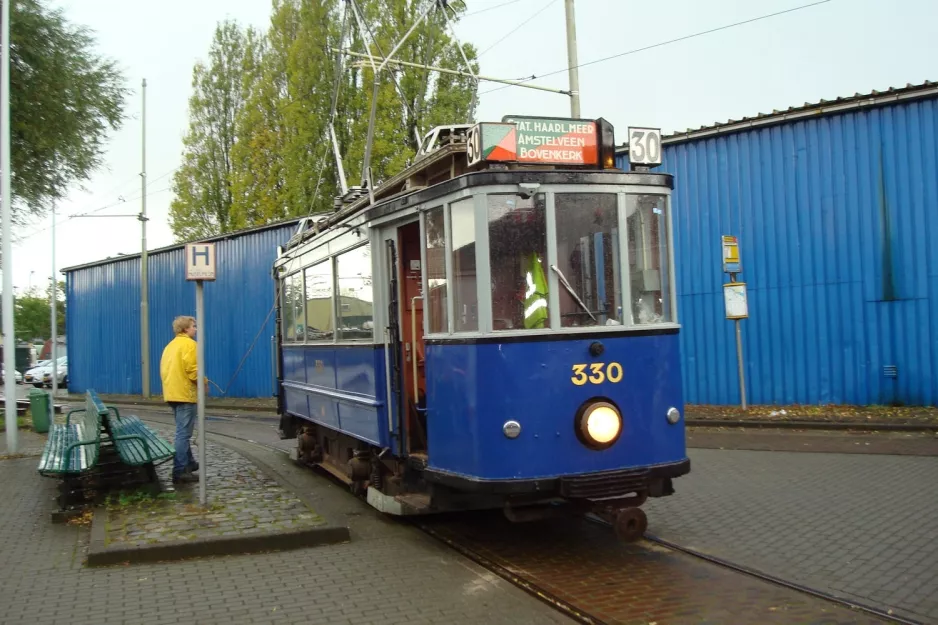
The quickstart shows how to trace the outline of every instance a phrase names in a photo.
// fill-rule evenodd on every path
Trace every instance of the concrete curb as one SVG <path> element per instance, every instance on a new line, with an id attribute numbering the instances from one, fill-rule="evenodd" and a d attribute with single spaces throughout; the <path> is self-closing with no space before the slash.
<path id="1" fill-rule="evenodd" d="M 279 551 L 350 542 L 350 534 L 347 527 L 330 526 L 275 533 L 265 532 L 251 533 L 242 535 L 184 541 L 175 541 L 158 544 L 106 546 L 107 508 L 97 506 L 93 514 L 90 544 L 86 565 L 92 567 L 129 563 L 147 563 L 205 557 L 254 553 L 266 551 Z"/>
<path id="2" fill-rule="evenodd" d="M 275 423 L 279 423 L 279 416 L 266 411 L 250 409 L 218 408 L 206 405 L 207 419 L 218 417 L 227 417 Z M 172 410 L 165 404 L 129 403 L 122 403 L 109 401 L 104 404 L 118 408 L 122 414 L 129 409 L 137 409 L 149 413 L 172 414 Z"/>
<path id="3" fill-rule="evenodd" d="M 687 418 L 684 423 L 689 427 L 715 427 L 738 428 L 769 429 L 839 430 L 872 431 L 916 432 L 938 432 L 938 424 L 899 424 L 859 422 L 803 421 L 772 421 L 750 420 L 712 420 Z"/>
<path id="4" fill-rule="evenodd" d="M 206 404 L 207 409 L 227 410 L 238 411 L 271 412 L 276 412 L 276 402 L 272 402 L 268 405 L 262 406 L 246 406 L 230 401 L 214 399 L 207 399 Z M 100 398 L 105 404 L 112 405 L 124 405 L 166 407 L 166 403 L 162 400 L 137 398 L 115 398 L 105 395 L 99 394 Z M 57 398 L 61 401 L 80 403 L 84 403 L 84 395 L 70 395 L 64 398 Z"/>

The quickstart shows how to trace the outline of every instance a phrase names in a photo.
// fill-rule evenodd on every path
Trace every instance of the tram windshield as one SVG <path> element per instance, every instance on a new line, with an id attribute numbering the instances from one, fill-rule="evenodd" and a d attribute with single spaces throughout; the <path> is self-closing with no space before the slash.
<path id="1" fill-rule="evenodd" d="M 546 193 L 524 196 L 510 192 L 486 195 L 486 210 L 492 310 L 492 328 L 495 332 L 543 329 L 655 324 L 673 322 L 670 299 L 666 194 L 625 194 L 625 223 L 620 223 L 618 193 L 558 192 L 553 195 L 554 236 L 549 242 Z M 465 269 L 455 270 L 462 254 L 467 242 L 456 242 L 474 230 L 471 217 L 458 219 L 454 202 L 452 221 L 454 279 L 465 275 Z M 462 317 L 468 307 L 459 302 L 467 297 L 454 291 L 456 317 Z M 435 322 L 431 311 L 430 331 L 445 331 L 445 317 Z M 455 323 L 455 332 L 476 330 L 475 324 Z M 474 274 L 475 245 L 473 241 L 471 267 Z M 432 217 L 442 223 L 442 209 Z M 458 212 L 469 208 L 463 199 Z M 437 239 L 432 246 L 443 246 Z M 476 287 L 473 274 L 471 291 Z"/>

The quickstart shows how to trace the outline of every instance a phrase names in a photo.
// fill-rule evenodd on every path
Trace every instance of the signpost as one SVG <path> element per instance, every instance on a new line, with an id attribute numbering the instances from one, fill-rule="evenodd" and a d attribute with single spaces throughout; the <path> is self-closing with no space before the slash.
<path id="1" fill-rule="evenodd" d="M 735 326 L 736 342 L 741 404 L 743 410 L 747 409 L 740 320 L 748 317 L 748 302 L 745 282 L 737 282 L 737 275 L 741 270 L 737 236 L 723 235 L 721 241 L 721 245 L 723 261 L 723 272 L 729 274 L 731 282 L 724 285 L 724 301 L 726 318 L 734 320 Z"/>
<path id="2" fill-rule="evenodd" d="M 216 277 L 215 243 L 190 243 L 185 245 L 186 281 L 196 281 L 196 317 L 198 331 L 200 335 L 197 344 L 197 400 L 199 462 L 200 468 L 199 493 L 200 503 L 206 506 L 206 481 L 205 414 L 205 366 L 204 355 L 205 333 L 203 287 L 203 281 L 214 281 Z"/>

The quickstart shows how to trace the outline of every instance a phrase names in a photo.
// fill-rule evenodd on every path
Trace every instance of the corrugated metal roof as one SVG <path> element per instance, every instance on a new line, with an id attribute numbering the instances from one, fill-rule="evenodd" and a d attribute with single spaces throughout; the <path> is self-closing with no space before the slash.
<path id="1" fill-rule="evenodd" d="M 938 82 L 928 80 L 916 85 L 908 84 L 904 87 L 891 87 L 884 91 L 874 90 L 865 94 L 856 93 L 852 96 L 840 97 L 833 100 L 822 99 L 815 103 L 805 103 L 800 106 L 792 106 L 785 110 L 774 110 L 770 113 L 760 113 L 753 117 L 744 117 L 738 121 L 732 119 L 696 129 L 687 129 L 662 136 L 662 143 L 671 144 L 741 131 L 808 118 L 815 118 L 859 109 L 883 106 L 900 102 L 938 96 Z M 624 143 L 616 149 L 617 154 L 627 152 L 629 143 Z"/>
<path id="2" fill-rule="evenodd" d="M 204 239 L 198 239 L 198 241 L 211 242 L 227 240 L 285 226 L 297 224 L 301 218 L 294 218 L 230 232 Z M 65 273 L 77 270 L 115 262 L 138 258 L 141 257 L 140 253 L 120 255 L 69 267 L 61 268 L 60 272 Z M 147 251 L 147 257 L 183 248 L 187 243 L 183 242 Z"/>

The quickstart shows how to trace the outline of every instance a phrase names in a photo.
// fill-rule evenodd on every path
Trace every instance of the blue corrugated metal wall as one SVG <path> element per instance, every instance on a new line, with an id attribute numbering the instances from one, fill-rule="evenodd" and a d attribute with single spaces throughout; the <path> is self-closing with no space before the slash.
<path id="1" fill-rule="evenodd" d="M 69 271 L 66 276 L 67 324 L 70 391 L 80 393 L 92 387 L 100 393 L 140 394 L 142 390 L 140 359 L 140 258 L 136 257 Z M 273 306 L 274 288 L 271 273 L 277 246 L 285 244 L 295 229 L 292 224 L 248 233 L 216 242 L 217 281 L 205 284 L 206 319 L 199 329 L 200 336 L 206 339 L 206 374 L 224 390 Z M 159 363 L 164 345 L 173 338 L 172 321 L 178 315 L 195 315 L 195 284 L 184 281 L 183 248 L 178 248 L 149 255 L 150 382 L 152 394 L 161 394 Z M 271 337 L 274 332 L 274 317 L 271 313 L 254 347 L 227 393 L 230 397 L 269 397 L 274 393 Z M 213 387 L 210 395 L 219 396 L 218 390 Z"/>
<path id="2" fill-rule="evenodd" d="M 882 404 L 935 405 L 938 401 L 938 228 L 938 101 L 932 99 L 784 124 L 773 127 L 666 145 L 661 169 L 675 175 L 673 206 L 685 400 L 692 404 L 734 404 L 739 402 L 734 327 L 724 316 L 720 235 L 739 235 L 743 279 L 748 285 L 750 318 L 742 322 L 748 401 L 757 404 Z M 896 378 L 883 376 L 885 365 L 899 368 Z"/>

